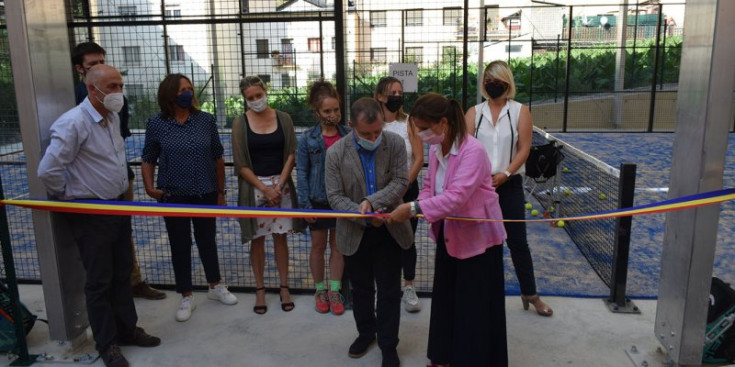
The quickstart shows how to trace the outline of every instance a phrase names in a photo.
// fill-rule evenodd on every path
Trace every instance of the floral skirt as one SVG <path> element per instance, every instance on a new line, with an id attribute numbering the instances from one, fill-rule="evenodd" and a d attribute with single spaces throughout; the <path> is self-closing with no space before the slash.
<path id="1" fill-rule="evenodd" d="M 257 228 L 254 238 L 258 238 L 270 234 L 284 234 L 293 232 L 293 219 L 289 218 L 256 218 Z M 276 207 L 283 208 L 292 208 L 291 193 L 292 188 L 287 183 L 281 191 L 282 195 L 280 204 Z M 254 188 L 255 201 L 258 207 L 268 207 L 268 198 L 264 193 L 256 188 Z M 279 175 L 273 176 L 259 176 L 258 179 L 269 187 L 276 187 L 279 183 Z"/>

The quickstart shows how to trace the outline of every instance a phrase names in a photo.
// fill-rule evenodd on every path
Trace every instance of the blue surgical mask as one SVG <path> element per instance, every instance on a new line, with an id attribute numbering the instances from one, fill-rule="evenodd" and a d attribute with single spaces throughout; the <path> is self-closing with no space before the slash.
<path id="1" fill-rule="evenodd" d="M 188 90 L 181 93 L 181 94 L 176 97 L 175 103 L 180 107 L 185 109 L 191 107 L 193 102 L 193 91 Z"/>
<path id="2" fill-rule="evenodd" d="M 382 140 L 382 131 L 381 133 L 375 141 L 370 141 L 361 137 L 358 136 L 358 144 L 364 149 L 368 151 L 374 151 L 380 144 Z"/>

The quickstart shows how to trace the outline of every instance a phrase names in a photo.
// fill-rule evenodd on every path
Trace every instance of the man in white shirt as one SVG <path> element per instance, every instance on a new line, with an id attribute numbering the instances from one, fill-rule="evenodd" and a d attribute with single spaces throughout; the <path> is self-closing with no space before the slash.
<path id="1" fill-rule="evenodd" d="M 64 200 L 120 200 L 128 187 L 128 181 L 124 143 L 119 131 L 120 127 L 118 113 L 123 103 L 122 91 L 123 83 L 120 73 L 113 67 L 103 64 L 92 67 L 88 72 L 85 81 L 89 95 L 82 103 L 63 114 L 51 125 L 51 141 L 39 165 L 38 177 L 51 195 Z M 136 327 L 137 317 L 129 279 L 133 263 L 130 243 L 132 231 L 130 216 L 63 213 L 78 247 L 86 273 L 85 292 L 88 317 L 97 349 L 107 367 L 128 367 L 128 362 L 121 353 L 119 345 L 135 345 L 143 347 L 152 347 L 160 344 L 160 339 L 149 335 L 141 328 Z"/>

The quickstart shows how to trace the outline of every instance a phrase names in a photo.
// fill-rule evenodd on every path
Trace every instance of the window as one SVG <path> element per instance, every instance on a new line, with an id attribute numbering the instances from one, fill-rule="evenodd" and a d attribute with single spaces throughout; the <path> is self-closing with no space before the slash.
<path id="1" fill-rule="evenodd" d="M 463 12 L 462 8 L 443 8 L 443 25 L 448 26 L 454 26 L 461 25 L 463 17 Z"/>
<path id="2" fill-rule="evenodd" d="M 256 75 L 267 85 L 268 84 L 271 82 L 271 75 L 269 74 L 260 74 Z"/>
<path id="3" fill-rule="evenodd" d="M 378 62 L 383 63 L 387 61 L 387 49 L 385 48 L 371 48 L 370 54 L 371 62 Z"/>
<path id="4" fill-rule="evenodd" d="M 241 9 L 242 13 L 249 13 L 249 0 L 242 0 L 241 3 Z"/>
<path id="5" fill-rule="evenodd" d="M 165 16 L 168 18 L 180 18 L 181 16 L 181 12 L 180 5 L 176 4 L 170 4 L 172 5 L 167 4 L 166 7 L 165 12 Z"/>
<path id="6" fill-rule="evenodd" d="M 423 47 L 407 47 L 405 51 L 405 62 L 421 64 L 423 60 Z"/>
<path id="7" fill-rule="evenodd" d="M 321 45 L 320 38 L 308 38 L 308 50 L 311 52 L 320 52 L 321 50 Z"/>
<path id="8" fill-rule="evenodd" d="M 332 37 L 331 40 L 331 49 L 334 50 L 336 49 L 336 37 Z"/>
<path id="9" fill-rule="evenodd" d="M 386 20 L 386 11 L 371 11 L 370 14 L 370 23 L 371 27 L 384 27 L 387 25 Z"/>
<path id="10" fill-rule="evenodd" d="M 456 62 L 457 60 L 457 50 L 455 46 L 443 46 L 442 49 L 442 62 L 447 63 Z"/>
<path id="11" fill-rule="evenodd" d="M 406 26 L 419 26 L 423 25 L 423 10 L 407 10 L 406 13 Z"/>
<path id="12" fill-rule="evenodd" d="M 141 61 L 140 50 L 140 46 L 122 46 L 123 56 L 123 64 L 128 65 L 134 66 L 135 65 L 139 65 Z"/>
<path id="13" fill-rule="evenodd" d="M 292 85 L 292 79 L 289 74 L 281 74 L 281 80 L 282 88 L 290 88 Z"/>
<path id="14" fill-rule="evenodd" d="M 134 98 L 143 97 L 144 95 L 144 88 L 143 84 L 125 84 L 124 89 L 128 98 Z"/>
<path id="15" fill-rule="evenodd" d="M 182 45 L 170 45 L 168 46 L 169 50 L 169 60 L 173 62 L 184 61 L 185 59 L 185 53 Z"/>
<path id="16" fill-rule="evenodd" d="M 522 45 L 506 45 L 505 48 L 505 52 L 515 52 L 513 53 L 521 52 L 522 49 Z"/>
<path id="17" fill-rule="evenodd" d="M 264 59 L 269 57 L 269 44 L 267 39 L 257 39 L 256 42 L 256 48 L 257 58 L 260 59 Z"/>
<path id="18" fill-rule="evenodd" d="M 130 17 L 135 17 L 137 13 L 137 9 L 135 5 L 131 5 L 133 6 L 118 6 L 118 11 L 120 15 L 121 16 L 125 18 Z"/>

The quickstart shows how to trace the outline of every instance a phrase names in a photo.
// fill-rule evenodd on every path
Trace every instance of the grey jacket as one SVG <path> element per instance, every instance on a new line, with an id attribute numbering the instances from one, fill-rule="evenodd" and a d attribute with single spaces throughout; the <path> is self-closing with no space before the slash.
<path id="1" fill-rule="evenodd" d="M 355 144 L 354 131 L 342 138 L 327 151 L 326 164 L 326 185 L 328 202 L 334 211 L 358 211 L 359 203 L 366 198 L 374 209 L 385 208 L 389 212 L 402 203 L 402 198 L 407 189 L 408 183 L 406 162 L 407 158 L 404 140 L 399 135 L 383 130 L 383 138 L 375 153 L 376 178 L 377 192 L 368 197 L 363 169 Z M 356 218 L 352 219 L 338 218 L 336 228 L 337 249 L 344 255 L 351 256 L 357 251 L 365 229 L 369 225 L 364 218 Z M 385 224 L 393 237 L 403 249 L 408 249 L 415 240 L 409 221 L 403 223 Z"/>

